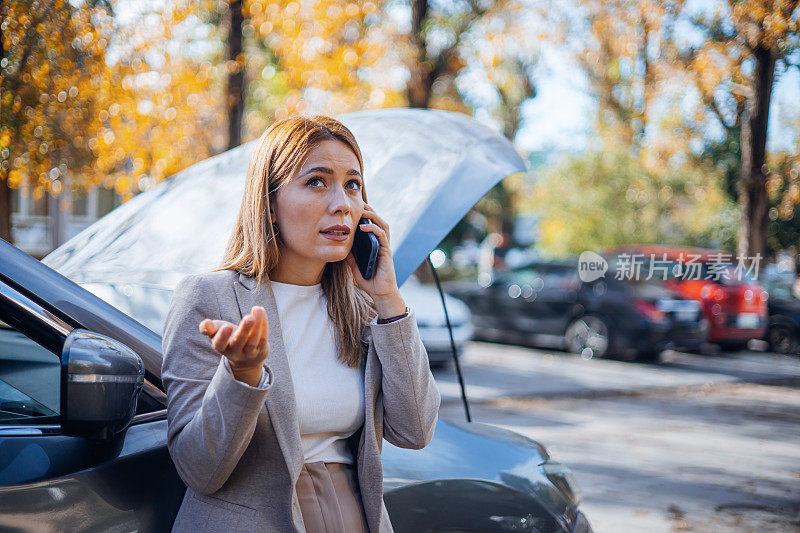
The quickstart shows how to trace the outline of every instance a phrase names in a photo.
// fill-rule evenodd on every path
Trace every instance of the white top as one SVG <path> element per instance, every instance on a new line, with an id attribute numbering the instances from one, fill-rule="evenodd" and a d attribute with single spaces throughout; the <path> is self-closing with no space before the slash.
<path id="1" fill-rule="evenodd" d="M 353 457 L 346 445 L 346 439 L 356 432 L 363 424 L 365 419 L 363 371 L 359 368 L 350 368 L 339 361 L 333 323 L 327 313 L 327 299 L 320 284 L 305 286 L 270 281 L 275 298 L 293 384 L 302 444 L 305 462 L 319 461 L 353 463 Z"/>

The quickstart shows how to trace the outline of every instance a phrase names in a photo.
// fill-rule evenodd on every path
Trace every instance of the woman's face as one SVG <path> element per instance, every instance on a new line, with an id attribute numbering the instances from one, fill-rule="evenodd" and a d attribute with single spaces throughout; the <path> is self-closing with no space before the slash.
<path id="1" fill-rule="evenodd" d="M 277 222 L 279 243 L 281 254 L 280 263 L 291 264 L 293 269 L 307 273 L 322 269 L 326 263 L 344 260 L 350 251 L 357 222 L 360 220 L 364 205 L 362 197 L 362 181 L 358 160 L 353 152 L 345 143 L 334 140 L 326 140 L 314 147 L 303 164 L 290 181 L 276 192 L 272 206 L 273 212 L 273 222 Z M 336 225 L 344 226 L 344 234 L 323 233 Z"/>

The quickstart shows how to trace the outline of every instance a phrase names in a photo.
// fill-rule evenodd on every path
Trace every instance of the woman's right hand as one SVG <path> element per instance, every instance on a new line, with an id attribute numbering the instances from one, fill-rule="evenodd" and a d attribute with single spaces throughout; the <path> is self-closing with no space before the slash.
<path id="1" fill-rule="evenodd" d="M 244 316 L 237 327 L 229 321 L 205 319 L 199 325 L 200 331 L 211 339 L 212 347 L 227 358 L 235 379 L 256 387 L 261 379 L 263 371 L 263 363 L 269 353 L 268 332 L 268 323 L 266 313 L 263 307 L 255 306 L 248 315 Z"/>

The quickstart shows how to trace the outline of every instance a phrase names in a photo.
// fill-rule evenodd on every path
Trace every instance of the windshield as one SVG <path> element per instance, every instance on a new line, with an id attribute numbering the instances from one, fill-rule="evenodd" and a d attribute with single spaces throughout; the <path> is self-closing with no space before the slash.
<path id="1" fill-rule="evenodd" d="M 764 287 L 768 292 L 770 300 L 781 301 L 799 300 L 798 296 L 794 294 L 793 290 L 792 280 L 782 279 L 765 279 L 763 282 Z"/>
<path id="2" fill-rule="evenodd" d="M 136 320 L 158 335 L 162 335 L 164 322 L 169 308 L 170 299 L 173 291 L 158 287 L 129 284 L 99 283 L 79 283 L 82 287 Z"/>
<path id="3" fill-rule="evenodd" d="M 548 264 L 536 264 L 518 268 L 506 272 L 498 276 L 498 282 L 501 284 L 512 284 L 527 285 L 538 291 L 544 288 L 551 289 L 578 289 L 580 286 L 578 275 L 577 265 L 573 268 L 568 266 Z"/>
<path id="4" fill-rule="evenodd" d="M 78 284 L 82 287 L 142 324 L 158 335 L 163 335 L 163 328 L 173 291 L 162 287 L 124 283 L 111 283 L 85 282 Z M 413 274 L 401 287 L 401 289 L 417 289 L 424 287 Z"/>

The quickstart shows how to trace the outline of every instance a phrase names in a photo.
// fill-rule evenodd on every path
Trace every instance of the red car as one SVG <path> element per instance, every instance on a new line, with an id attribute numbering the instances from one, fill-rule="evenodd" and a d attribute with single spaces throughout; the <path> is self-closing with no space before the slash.
<path id="1" fill-rule="evenodd" d="M 735 254 L 718 250 L 684 247 L 673 247 L 661 245 L 615 246 L 606 250 L 606 255 L 614 255 L 619 262 L 620 254 L 629 254 L 633 261 L 642 262 L 642 275 L 648 275 L 649 269 L 653 269 L 653 277 L 666 277 L 665 286 L 675 291 L 683 297 L 700 301 L 709 324 L 708 340 L 730 349 L 744 348 L 750 339 L 763 337 L 766 331 L 768 316 L 767 304 L 768 294 L 757 281 L 754 272 L 748 272 L 749 262 L 745 262 L 742 268 L 737 269 L 738 261 Z"/>

